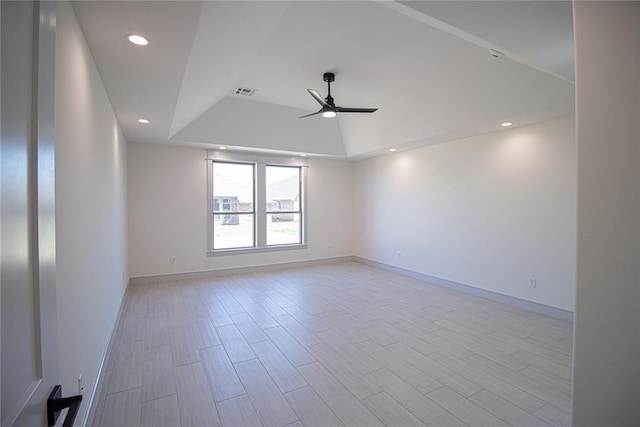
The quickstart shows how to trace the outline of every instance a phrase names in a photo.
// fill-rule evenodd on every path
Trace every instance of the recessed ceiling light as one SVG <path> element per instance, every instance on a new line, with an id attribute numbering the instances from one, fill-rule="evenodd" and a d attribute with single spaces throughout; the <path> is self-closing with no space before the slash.
<path id="1" fill-rule="evenodd" d="M 225 146 L 220 146 L 219 149 L 224 150 L 226 150 L 227 147 Z"/>
<path id="2" fill-rule="evenodd" d="M 144 124 L 148 124 L 150 123 L 148 119 L 143 118 L 139 118 L 138 121 L 139 123 Z"/>
<path id="3" fill-rule="evenodd" d="M 394 148 L 390 148 L 389 150 L 390 152 L 394 152 L 397 150 Z"/>
<path id="4" fill-rule="evenodd" d="M 148 39 L 140 35 L 134 34 L 132 34 L 128 36 L 128 40 L 132 43 L 140 46 L 144 46 L 148 44 Z"/>
<path id="5" fill-rule="evenodd" d="M 508 127 L 513 125 L 513 123 L 511 122 L 504 122 L 500 125 L 503 127 Z"/>

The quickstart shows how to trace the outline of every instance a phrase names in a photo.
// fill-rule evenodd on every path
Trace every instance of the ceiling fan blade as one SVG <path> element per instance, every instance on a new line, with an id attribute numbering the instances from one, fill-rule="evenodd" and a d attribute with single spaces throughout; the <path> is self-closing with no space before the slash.
<path id="1" fill-rule="evenodd" d="M 328 105 L 319 93 L 313 89 L 307 89 L 310 94 L 315 98 L 318 103 L 324 107 Z"/>
<path id="2" fill-rule="evenodd" d="M 301 116 L 298 118 L 304 118 L 316 115 L 322 113 L 323 110 L 322 109 L 316 112 Z"/>
<path id="3" fill-rule="evenodd" d="M 337 107 L 335 112 L 344 113 L 372 113 L 378 110 L 377 108 L 353 108 Z"/>

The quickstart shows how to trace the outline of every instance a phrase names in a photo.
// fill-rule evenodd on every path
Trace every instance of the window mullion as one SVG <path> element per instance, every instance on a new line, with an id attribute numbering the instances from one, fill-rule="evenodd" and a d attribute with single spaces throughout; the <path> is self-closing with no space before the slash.
<path id="1" fill-rule="evenodd" d="M 208 217 L 207 225 L 208 237 L 208 250 L 211 251 L 214 249 L 214 216 L 213 209 L 214 205 L 213 190 L 213 161 L 209 160 L 207 162 L 207 211 Z"/>
<path id="2" fill-rule="evenodd" d="M 306 219 L 307 205 L 307 167 L 301 167 L 300 170 L 299 193 L 299 198 L 300 202 L 299 204 L 301 227 L 301 243 L 307 243 L 307 223 Z"/>
<path id="3" fill-rule="evenodd" d="M 256 220 L 255 222 L 257 234 L 257 248 L 267 247 L 266 215 L 266 205 L 267 207 L 266 198 L 266 163 L 261 162 L 257 163 L 256 180 L 256 186 L 255 184 L 257 199 L 255 211 L 256 211 Z"/>

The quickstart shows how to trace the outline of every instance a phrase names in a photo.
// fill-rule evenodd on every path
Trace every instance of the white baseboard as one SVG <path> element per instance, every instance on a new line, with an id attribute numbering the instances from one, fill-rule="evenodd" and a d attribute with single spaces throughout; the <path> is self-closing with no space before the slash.
<path id="1" fill-rule="evenodd" d="M 244 274 L 265 271 L 269 271 L 313 266 L 354 261 L 354 256 L 343 256 L 323 259 L 263 265 L 223 269 L 160 275 L 132 277 L 129 282 L 132 285 L 158 283 L 172 281 L 202 279 L 209 278 L 222 277 L 237 274 Z"/>
<path id="2" fill-rule="evenodd" d="M 460 291 L 469 294 L 478 296 L 509 305 L 515 306 L 521 308 L 563 320 L 573 321 L 573 312 L 571 311 L 534 302 L 467 285 L 401 268 L 355 256 L 354 255 L 353 260 L 367 265 L 406 276 L 435 285 Z"/>
<path id="3" fill-rule="evenodd" d="M 119 309 L 113 323 L 109 339 L 104 350 L 102 359 L 98 371 L 97 380 L 88 401 L 88 405 L 82 425 L 83 427 L 92 426 L 94 422 L 97 400 L 102 392 L 102 388 L 104 384 L 104 380 L 106 369 L 113 347 L 113 343 L 124 308 L 127 293 L 130 282 L 128 282 L 121 299 Z"/>

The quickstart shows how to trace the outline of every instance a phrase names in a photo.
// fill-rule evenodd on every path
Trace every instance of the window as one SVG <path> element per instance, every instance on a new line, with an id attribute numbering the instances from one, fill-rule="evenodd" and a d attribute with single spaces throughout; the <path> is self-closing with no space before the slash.
<path id="1" fill-rule="evenodd" d="M 255 246 L 255 219 L 254 202 L 255 198 L 254 183 L 255 168 L 253 164 L 220 162 L 214 161 L 212 165 L 213 185 L 213 250 L 219 249 L 246 248 Z"/>
<path id="2" fill-rule="evenodd" d="M 301 191 L 301 168 L 293 166 L 278 166 L 266 165 L 266 209 L 267 231 L 266 242 L 268 246 L 286 244 L 302 244 L 300 197 Z"/>
<path id="3" fill-rule="evenodd" d="M 208 252 L 213 255 L 234 252 L 243 252 L 306 247 L 304 227 L 304 183 L 306 160 L 262 156 L 253 159 L 243 153 L 228 153 L 208 152 L 208 180 L 209 196 L 208 205 L 209 247 Z"/>

